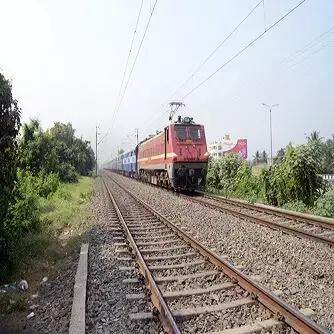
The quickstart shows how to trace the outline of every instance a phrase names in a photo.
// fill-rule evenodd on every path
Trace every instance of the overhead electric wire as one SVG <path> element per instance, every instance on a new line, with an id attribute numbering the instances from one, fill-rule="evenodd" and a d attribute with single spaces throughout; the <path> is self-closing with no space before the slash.
<path id="1" fill-rule="evenodd" d="M 124 81 L 128 67 L 130 58 L 132 51 L 133 45 L 137 31 L 138 26 L 142 10 L 144 0 L 142 0 L 141 3 L 137 17 L 136 23 L 131 42 L 130 47 L 127 58 L 125 66 L 123 73 L 120 87 L 118 95 L 112 117 L 112 121 L 114 119 L 118 103 L 118 102 L 120 99 L 121 94 Z M 106 137 L 109 134 L 110 130 L 110 128 L 101 140 L 100 140 L 98 144 L 100 144 Z"/>
<path id="2" fill-rule="evenodd" d="M 191 75 L 177 88 L 171 96 L 170 98 L 171 98 L 192 79 L 194 75 L 198 73 L 200 70 L 212 57 L 225 43 L 238 29 L 253 13 L 259 6 L 263 1 L 264 0 L 260 0 L 236 27 L 227 35 L 221 43 L 219 43 L 217 47 L 202 61 Z"/>
<path id="3" fill-rule="evenodd" d="M 307 0 L 303 0 L 281 17 L 280 19 L 275 22 L 270 26 L 263 32 L 250 42 L 222 65 L 205 79 L 203 80 L 186 94 L 182 97 L 182 100 L 189 96 L 190 95 L 199 88 L 205 83 L 209 80 L 217 73 L 226 66 L 239 56 L 257 41 L 261 38 L 268 32 L 272 29 L 300 6 Z"/>
<path id="4" fill-rule="evenodd" d="M 260 0 L 251 10 L 233 29 L 215 48 L 197 67 L 193 73 L 180 85 L 168 99 L 166 103 L 163 104 L 164 106 L 168 104 L 173 96 L 191 80 L 195 74 L 199 72 L 200 70 L 212 57 L 227 41 L 239 28 L 253 13 L 261 4 L 264 0 Z M 153 122 L 150 118 L 151 122 L 146 127 L 150 126 L 157 121 L 165 114 L 169 112 L 170 111 L 166 110 L 157 116 L 159 117 L 154 117 Z"/>
<path id="5" fill-rule="evenodd" d="M 302 55 L 319 44 L 325 41 L 324 40 L 324 39 L 328 34 L 333 33 L 334 27 L 333 25 L 332 27 L 317 36 L 310 41 L 300 49 L 296 51 L 292 54 L 283 60 L 282 63 L 287 63 L 291 62 L 296 61 L 296 58 Z"/>
<path id="6" fill-rule="evenodd" d="M 142 0 L 141 3 L 141 4 L 137 18 L 136 24 L 133 35 L 129 51 L 127 59 L 125 68 L 123 74 L 122 79 L 118 96 L 117 101 L 119 101 L 121 94 L 124 81 L 126 73 L 128 68 L 130 57 L 132 50 L 135 37 L 137 30 L 140 17 L 143 5 L 144 0 Z M 116 106 L 115 109 L 116 111 Z"/>
<path id="7" fill-rule="evenodd" d="M 145 28 L 145 30 L 142 38 L 136 55 L 131 69 L 122 94 L 121 99 L 119 103 L 117 108 L 116 113 L 119 111 L 121 104 L 123 100 L 129 83 L 135 66 L 141 49 L 143 43 L 147 32 L 150 24 L 151 20 L 153 14 L 158 0 L 156 0 L 153 6 L 153 8 L 150 14 L 149 19 Z"/>

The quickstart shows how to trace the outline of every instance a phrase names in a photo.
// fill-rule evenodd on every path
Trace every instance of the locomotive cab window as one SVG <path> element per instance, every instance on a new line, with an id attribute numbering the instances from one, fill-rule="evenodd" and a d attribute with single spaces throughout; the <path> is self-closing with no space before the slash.
<path id="1" fill-rule="evenodd" d="M 201 138 L 201 136 L 200 127 L 196 126 L 191 126 L 189 129 L 189 134 L 191 139 L 195 141 L 200 140 Z"/>
<path id="2" fill-rule="evenodd" d="M 177 126 L 175 127 L 176 135 L 177 139 L 182 140 L 186 140 L 187 138 L 187 130 L 185 126 Z"/>

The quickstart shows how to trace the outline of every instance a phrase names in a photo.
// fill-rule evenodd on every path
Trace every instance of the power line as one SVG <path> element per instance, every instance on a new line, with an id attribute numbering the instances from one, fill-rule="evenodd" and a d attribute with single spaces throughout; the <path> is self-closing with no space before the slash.
<path id="1" fill-rule="evenodd" d="M 334 26 L 333 26 L 327 30 L 314 38 L 305 45 L 301 49 L 297 50 L 292 54 L 283 60 L 282 63 L 287 63 L 295 61 L 297 57 L 302 56 L 302 55 L 322 42 L 324 42 L 324 40 L 328 34 L 333 33 Z"/>
<path id="2" fill-rule="evenodd" d="M 215 71 L 197 85 L 186 94 L 182 97 L 182 100 L 189 96 L 190 95 L 196 90 L 209 80 L 217 73 L 226 66 L 239 56 L 257 41 L 278 24 L 282 21 L 289 15 L 305 2 L 307 0 L 303 0 L 285 14 L 278 20 L 269 27 L 263 32 L 260 34 L 243 48 L 234 55 Z"/>
<path id="3" fill-rule="evenodd" d="M 118 103 L 118 102 L 120 99 L 121 94 L 124 81 L 128 67 L 130 58 L 132 51 L 134 40 L 136 35 L 139 22 L 142 10 L 144 0 L 142 0 L 141 3 L 139 11 L 137 17 L 136 23 L 131 42 L 130 47 L 127 58 L 125 67 L 123 73 L 120 87 L 116 102 L 112 117 L 111 119 L 113 120 L 114 119 Z M 109 134 L 110 130 L 110 128 L 101 140 L 100 139 L 100 144 L 106 137 Z"/>
<path id="4" fill-rule="evenodd" d="M 124 98 L 128 85 L 135 66 L 144 40 L 150 24 L 152 16 L 156 7 L 157 1 L 159 0 L 156 0 L 154 4 L 153 8 L 150 14 L 149 19 L 146 26 L 144 33 L 139 46 L 136 56 L 131 69 L 123 91 L 123 93 L 121 97 L 121 99 L 116 110 L 116 115 L 119 110 L 122 102 Z"/>
<path id="5" fill-rule="evenodd" d="M 259 6 L 265 0 L 260 0 L 252 9 L 247 15 L 224 39 L 221 43 L 219 43 L 217 47 L 202 61 L 191 75 L 177 88 L 171 96 L 170 99 L 193 78 L 193 76 L 199 72 L 200 70 L 212 57 L 225 43 L 238 29 L 253 13 Z"/>
<path id="6" fill-rule="evenodd" d="M 143 1 L 145 0 L 141 0 L 141 4 L 137 18 L 136 24 L 133 35 L 129 51 L 127 58 L 126 64 L 124 70 L 120 87 L 118 96 L 117 100 L 118 102 L 120 98 L 123 85 L 127 69 L 128 69 L 129 61 L 132 50 L 135 37 L 137 30 L 140 17 L 143 5 Z M 114 114 L 115 113 L 117 105 L 116 103 Z"/>
<path id="7" fill-rule="evenodd" d="M 200 70 L 212 57 L 227 41 L 239 28 L 253 13 L 264 1 L 265 0 L 260 0 L 251 10 L 233 29 L 224 39 L 223 41 L 219 43 L 211 53 L 200 63 L 192 74 L 179 86 L 163 105 L 164 106 L 168 106 L 168 104 L 175 94 L 182 88 L 191 80 L 193 79 L 194 75 L 198 73 Z M 168 110 L 164 110 L 164 111 L 157 115 L 157 117 L 153 117 L 153 122 L 151 118 L 147 121 L 151 121 L 146 127 L 150 126 L 157 121 L 168 112 Z"/>

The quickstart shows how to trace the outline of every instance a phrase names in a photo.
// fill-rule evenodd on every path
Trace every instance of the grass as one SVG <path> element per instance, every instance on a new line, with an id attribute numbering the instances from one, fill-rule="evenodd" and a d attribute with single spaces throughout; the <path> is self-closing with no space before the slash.
<path id="1" fill-rule="evenodd" d="M 23 279 L 27 279 L 29 286 L 29 293 L 38 289 L 41 279 L 45 276 L 51 276 L 56 269 L 61 266 L 65 259 L 74 254 L 78 245 L 91 225 L 92 220 L 90 216 L 89 206 L 91 197 L 93 193 L 93 185 L 94 179 L 87 177 L 81 177 L 78 183 L 68 184 L 62 184 L 56 192 L 48 199 L 40 198 L 40 213 L 41 227 L 39 231 L 25 235 L 16 246 L 14 255 L 15 268 L 10 277 L 7 277 L 7 282 L 17 282 Z M 17 291 L 0 295 L 0 313 L 5 314 L 17 311 L 21 311 L 25 309 L 23 305 L 25 297 L 22 292 Z M 18 293 L 20 298 L 16 297 Z"/>
<path id="2" fill-rule="evenodd" d="M 78 183 L 70 184 L 62 184 L 55 194 L 50 199 L 41 199 L 41 211 L 42 213 L 41 218 L 44 225 L 51 225 L 52 229 L 58 233 L 71 229 L 77 230 L 81 228 L 81 225 L 85 223 L 87 217 L 88 211 L 89 200 L 92 194 L 92 187 L 93 179 L 88 177 L 81 177 Z"/>

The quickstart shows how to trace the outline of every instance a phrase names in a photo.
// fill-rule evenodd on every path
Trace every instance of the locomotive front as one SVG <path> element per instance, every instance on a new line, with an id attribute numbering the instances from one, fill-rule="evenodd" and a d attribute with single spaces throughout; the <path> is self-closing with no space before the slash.
<path id="1" fill-rule="evenodd" d="M 194 123 L 192 118 L 188 117 L 184 117 L 182 120 L 179 115 L 178 121 L 170 125 L 170 134 L 172 138 L 172 145 L 174 154 L 173 161 L 168 172 L 174 189 L 191 191 L 204 188 L 206 179 L 208 160 L 208 155 L 205 135 L 204 126 Z"/>

